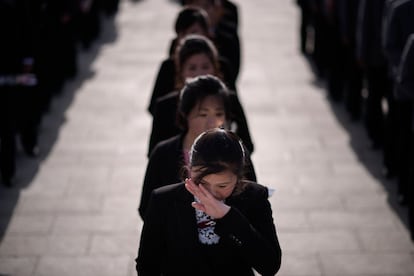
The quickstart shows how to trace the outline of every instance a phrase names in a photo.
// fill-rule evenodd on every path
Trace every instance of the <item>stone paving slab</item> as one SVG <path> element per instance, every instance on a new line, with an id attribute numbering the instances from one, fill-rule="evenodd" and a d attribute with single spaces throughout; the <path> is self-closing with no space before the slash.
<path id="1" fill-rule="evenodd" d="M 80 75 L 66 84 L 61 94 L 57 96 L 42 124 L 40 159 L 25 158 L 20 149 L 18 184 L 12 189 L 0 188 L 0 275 L 26 276 L 71 275 L 136 275 L 134 264 L 142 222 L 136 213 L 147 160 L 146 156 L 151 120 L 146 108 L 159 64 L 166 57 L 169 43 L 173 35 L 173 21 L 180 6 L 169 0 L 134 1 L 122 0 L 120 12 L 114 20 L 104 19 L 104 34 L 90 50 L 79 54 Z M 406 210 L 395 204 L 395 183 L 381 177 L 381 155 L 368 148 L 368 139 L 361 124 L 351 122 L 341 105 L 332 103 L 327 98 L 322 84 L 316 81 L 305 59 L 298 53 L 298 10 L 293 0 L 235 0 L 239 7 L 241 25 L 240 32 L 243 52 L 242 69 L 238 84 L 239 96 L 244 106 L 256 149 L 252 157 L 260 183 L 276 189 L 270 200 L 283 252 L 283 261 L 279 276 L 414 276 L 414 247 L 405 225 Z"/>

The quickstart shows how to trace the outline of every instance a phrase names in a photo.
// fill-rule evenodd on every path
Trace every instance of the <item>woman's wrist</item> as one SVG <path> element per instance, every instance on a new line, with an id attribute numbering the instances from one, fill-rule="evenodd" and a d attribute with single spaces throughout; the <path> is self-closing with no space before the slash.
<path id="1" fill-rule="evenodd" d="M 230 211 L 231 207 L 225 204 L 224 203 L 220 209 L 220 211 L 216 218 L 214 219 L 220 219 L 222 218 Z"/>

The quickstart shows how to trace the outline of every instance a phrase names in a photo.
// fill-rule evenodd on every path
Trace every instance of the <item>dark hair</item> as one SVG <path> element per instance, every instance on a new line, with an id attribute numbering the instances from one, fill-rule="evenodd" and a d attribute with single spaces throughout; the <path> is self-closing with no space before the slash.
<path id="1" fill-rule="evenodd" d="M 188 80 L 183 88 L 180 92 L 180 96 L 177 111 L 177 125 L 184 131 L 188 131 L 188 124 L 187 120 L 188 116 L 193 109 L 207 97 L 212 96 L 218 99 L 222 102 L 227 121 L 230 117 L 230 101 L 229 97 L 230 93 L 225 84 L 218 78 L 214 76 L 210 75 L 203 75 Z"/>
<path id="2" fill-rule="evenodd" d="M 207 4 L 208 3 L 212 5 L 218 5 L 220 2 L 220 0 L 207 0 Z M 187 0 L 183 2 L 187 5 L 192 4 L 195 4 L 193 3 L 197 1 L 191 0 Z"/>
<path id="3" fill-rule="evenodd" d="M 213 0 L 201 1 L 203 2 L 197 1 L 192 0 L 190 1 L 186 1 L 187 6 L 188 5 L 193 5 L 204 9 L 208 14 L 210 22 L 210 24 L 214 25 L 218 25 L 217 24 L 221 17 L 223 12 L 223 4 L 222 0 Z M 214 13 L 211 13 L 211 9 L 213 9 L 212 12 Z M 210 9 L 210 14 L 209 12 Z"/>
<path id="4" fill-rule="evenodd" d="M 243 180 L 244 176 L 244 171 L 246 160 L 244 146 L 240 138 L 234 133 L 228 130 L 219 128 L 215 128 L 204 132 L 197 137 L 192 146 L 190 153 L 190 168 L 195 169 L 198 173 L 197 177 L 193 179 L 194 183 L 199 184 L 202 178 L 208 175 L 222 172 L 228 170 L 235 174 L 238 180 L 235 189 L 233 193 L 240 193 L 244 188 L 246 184 Z"/>
<path id="5" fill-rule="evenodd" d="M 197 54 L 206 54 L 212 63 L 214 67 L 215 71 L 215 75 L 221 78 L 221 75 L 219 62 L 219 58 L 217 50 L 213 43 L 207 38 L 201 35 L 191 34 L 183 38 L 179 43 L 176 49 L 175 53 L 174 58 L 176 69 L 176 88 L 181 88 L 185 82 L 181 78 L 182 67 L 187 60 L 191 57 Z"/>
<path id="6" fill-rule="evenodd" d="M 190 27 L 195 24 L 199 24 L 205 32 L 206 33 L 208 33 L 209 29 L 208 15 L 207 14 L 204 10 L 198 7 L 192 6 L 185 6 L 179 13 L 176 20 L 175 25 L 175 30 L 176 34 L 178 34 L 185 31 Z"/>

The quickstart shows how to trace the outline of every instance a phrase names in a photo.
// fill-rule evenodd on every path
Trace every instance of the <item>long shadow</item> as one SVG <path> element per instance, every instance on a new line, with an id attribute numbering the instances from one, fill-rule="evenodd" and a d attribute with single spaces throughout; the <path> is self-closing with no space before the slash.
<path id="1" fill-rule="evenodd" d="M 348 133 L 350 138 L 349 145 L 355 153 L 361 165 L 365 167 L 366 171 L 372 175 L 387 193 L 387 200 L 390 207 L 399 218 L 409 232 L 408 215 L 408 211 L 406 207 L 401 205 L 398 201 L 398 196 L 397 181 L 394 179 L 390 179 L 385 176 L 383 172 L 383 156 L 382 149 L 373 149 L 365 128 L 362 122 L 350 119 L 350 115 L 346 110 L 343 103 L 339 102 L 340 103 L 328 99 L 333 113 L 336 117 L 337 121 L 341 124 Z"/>
<path id="2" fill-rule="evenodd" d="M 409 232 L 408 211 L 406 207 L 401 205 L 398 201 L 398 197 L 397 184 L 395 179 L 390 179 L 384 176 L 383 171 L 383 155 L 381 149 L 373 149 L 362 120 L 353 120 L 347 111 L 344 103 L 332 100 L 328 95 L 325 82 L 319 78 L 317 78 L 317 72 L 314 65 L 311 60 L 308 60 L 309 69 L 315 74 L 315 79 L 310 83 L 318 88 L 319 88 L 321 92 L 326 94 L 327 101 L 330 105 L 331 109 L 337 120 L 347 132 L 350 138 L 349 145 L 355 153 L 361 165 L 365 167 L 366 171 L 372 175 L 387 193 L 387 200 L 390 207 L 399 218 Z"/>
<path id="3" fill-rule="evenodd" d="M 118 35 L 115 23 L 116 15 L 110 16 L 103 15 L 101 22 L 101 33 L 88 50 L 80 49 L 78 52 L 78 73 L 74 79 L 66 81 L 62 89 L 52 100 L 49 111 L 43 115 L 39 136 L 39 141 L 40 155 L 36 158 L 30 158 L 24 155 L 23 150 L 18 142 L 16 161 L 16 182 L 14 186 L 9 189 L 0 184 L 0 242 L 1 242 L 8 228 L 11 219 L 18 202 L 21 190 L 28 187 L 36 176 L 42 163 L 49 155 L 59 137 L 60 129 L 65 123 L 66 119 L 66 112 L 71 105 L 76 93 L 83 83 L 94 76 L 95 72 L 91 69 L 91 65 L 95 59 L 99 56 L 102 46 L 109 43 L 114 43 L 117 39 Z"/>

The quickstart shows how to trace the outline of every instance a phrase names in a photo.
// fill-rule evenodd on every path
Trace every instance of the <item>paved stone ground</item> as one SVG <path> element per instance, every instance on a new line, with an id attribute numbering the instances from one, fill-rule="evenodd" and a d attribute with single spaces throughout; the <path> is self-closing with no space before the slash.
<path id="1" fill-rule="evenodd" d="M 115 21 L 105 20 L 105 30 L 101 38 L 90 51 L 81 53 L 79 78 L 67 83 L 63 92 L 55 100 L 43 123 L 41 137 L 42 156 L 35 160 L 26 158 L 19 152 L 18 185 L 12 189 L 0 188 L 0 275 L 33 276 L 98 275 L 133 275 L 141 223 L 136 211 L 146 162 L 147 143 L 150 129 L 150 117 L 145 110 L 159 63 L 166 55 L 169 40 L 173 35 L 172 25 L 179 6 L 168 0 L 146 0 L 135 2 L 124 0 Z M 280 275 L 291 276 L 323 276 L 414 275 L 414 247 L 404 223 L 407 211 L 394 203 L 395 183 L 381 178 L 381 155 L 367 147 L 368 141 L 361 123 L 352 123 L 341 105 L 331 104 L 320 84 L 315 81 L 309 66 L 297 49 L 298 12 L 293 0 L 234 0 L 240 5 L 241 21 L 240 32 L 243 50 L 243 66 L 239 83 L 240 98 L 245 107 L 256 148 L 253 158 L 260 182 L 277 190 L 271 199 L 275 220 L 284 254 Z"/>

